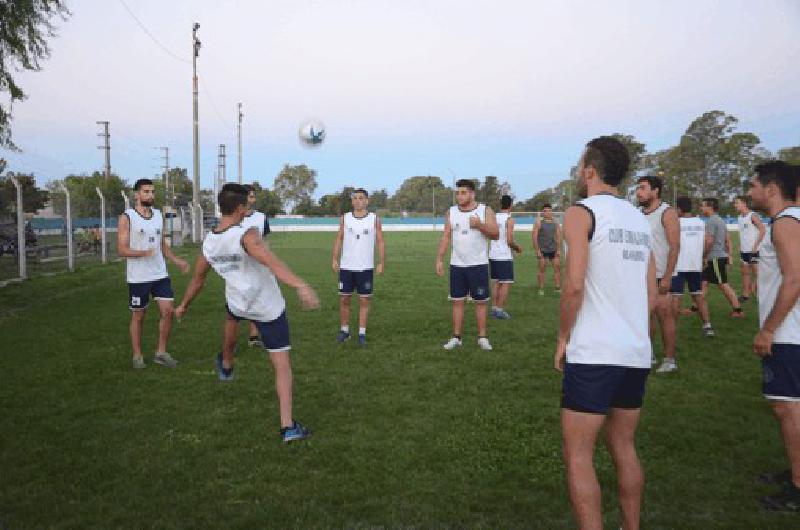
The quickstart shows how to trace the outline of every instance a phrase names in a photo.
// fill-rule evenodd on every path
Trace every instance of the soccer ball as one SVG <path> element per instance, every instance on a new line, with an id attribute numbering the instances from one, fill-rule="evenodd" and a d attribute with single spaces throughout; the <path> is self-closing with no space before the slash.
<path id="1" fill-rule="evenodd" d="M 326 131 L 324 124 L 318 120 L 308 120 L 301 124 L 298 134 L 301 145 L 308 148 L 315 148 L 320 146 L 325 141 Z"/>

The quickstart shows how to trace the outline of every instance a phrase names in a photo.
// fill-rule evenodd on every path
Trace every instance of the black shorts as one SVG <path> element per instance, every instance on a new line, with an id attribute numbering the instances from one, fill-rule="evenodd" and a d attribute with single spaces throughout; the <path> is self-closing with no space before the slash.
<path id="1" fill-rule="evenodd" d="M 481 302 L 486 301 L 489 297 L 489 268 L 488 264 L 462 267 L 450 265 L 450 300 L 462 300 L 469 296 L 476 302 Z"/>
<path id="2" fill-rule="evenodd" d="M 287 351 L 291 349 L 288 321 L 285 310 L 280 316 L 273 320 L 265 322 L 257 321 L 252 321 L 258 330 L 262 342 L 267 350 L 271 352 L 276 352 Z M 233 314 L 226 303 L 225 307 L 228 319 L 237 321 L 238 322 L 244 319 Z"/>
<path id="3" fill-rule="evenodd" d="M 542 251 L 541 254 L 542 254 L 542 258 L 545 259 L 552 261 L 554 260 L 556 256 L 556 252 L 554 251 Z"/>
<path id="4" fill-rule="evenodd" d="M 671 280 L 670 294 L 678 296 L 682 295 L 687 285 L 690 294 L 695 295 L 702 293 L 702 272 L 698 271 L 693 271 L 689 272 L 678 272 Z"/>
<path id="5" fill-rule="evenodd" d="M 740 252 L 740 256 L 742 264 L 749 265 L 756 265 L 758 262 L 759 252 Z"/>
<path id="6" fill-rule="evenodd" d="M 578 412 L 597 414 L 607 414 L 610 408 L 631 409 L 638 409 L 642 407 L 645 391 L 646 381 L 650 372 L 650 368 L 637 368 L 609 365 L 565 363 L 562 387 L 561 407 Z"/>
<path id="7" fill-rule="evenodd" d="M 714 258 L 707 261 L 706 266 L 703 271 L 703 281 L 710 283 L 719 285 L 728 283 L 727 275 L 728 257 L 723 258 Z"/>
<path id="8" fill-rule="evenodd" d="M 361 297 L 368 297 L 372 295 L 373 289 L 373 282 L 374 274 L 373 269 L 369 269 L 362 271 L 356 271 L 340 269 L 339 274 L 339 295 L 351 295 L 355 290 Z"/>
<path id="9" fill-rule="evenodd" d="M 129 308 L 132 310 L 143 310 L 148 306 L 151 293 L 154 300 L 174 300 L 174 293 L 171 286 L 171 282 L 169 276 L 155 281 L 139 283 L 128 283 L 129 291 Z"/>
<path id="10" fill-rule="evenodd" d="M 500 283 L 514 283 L 514 264 L 513 260 L 490 260 L 490 276 L 491 280 L 497 281 Z"/>
<path id="11" fill-rule="evenodd" d="M 764 397 L 770 400 L 779 401 L 800 401 L 800 344 L 772 344 L 772 355 L 762 358 L 762 371 L 763 381 L 762 388 Z"/>

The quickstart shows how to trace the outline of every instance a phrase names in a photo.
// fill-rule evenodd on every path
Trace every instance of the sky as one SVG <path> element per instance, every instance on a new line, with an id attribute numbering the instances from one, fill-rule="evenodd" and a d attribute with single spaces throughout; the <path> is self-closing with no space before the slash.
<path id="1" fill-rule="evenodd" d="M 243 103 L 243 179 L 269 186 L 284 164 L 306 164 L 318 172 L 317 197 L 349 185 L 393 191 L 410 175 L 439 175 L 449 184 L 455 178 L 495 175 L 510 183 L 514 195 L 521 200 L 566 178 L 589 138 L 617 132 L 633 135 L 652 152 L 676 144 L 690 122 L 707 110 L 722 110 L 739 118 L 739 130 L 755 132 L 769 150 L 800 144 L 800 0 L 585 1 L 439 0 L 270 0 L 266 1 L 156 0 L 70 0 L 73 16 L 58 25 L 58 37 L 51 41 L 52 53 L 40 72 L 19 72 L 16 77 L 29 98 L 14 106 L 13 136 L 23 153 L 0 152 L 9 162 L 9 170 L 35 173 L 40 182 L 103 169 L 99 120 L 110 121 L 112 171 L 130 181 L 159 174 L 160 146 L 169 146 L 171 165 L 192 168 L 191 26 L 198 21 L 202 47 L 198 58 L 201 186 L 211 189 L 219 144 L 227 145 L 227 180 L 236 181 L 236 104 Z M 297 138 L 298 126 L 309 118 L 321 120 L 327 128 L 326 142 L 318 149 L 303 149 Z"/>

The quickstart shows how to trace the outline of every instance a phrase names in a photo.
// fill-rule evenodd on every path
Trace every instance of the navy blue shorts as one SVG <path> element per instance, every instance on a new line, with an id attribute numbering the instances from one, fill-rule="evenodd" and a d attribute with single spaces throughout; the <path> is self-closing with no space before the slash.
<path id="1" fill-rule="evenodd" d="M 501 283 L 514 283 L 514 264 L 513 260 L 490 260 L 490 278 Z"/>
<path id="2" fill-rule="evenodd" d="M 759 252 L 740 252 L 740 256 L 742 264 L 749 265 L 756 265 L 758 262 Z"/>
<path id="3" fill-rule="evenodd" d="M 489 297 L 489 266 L 486 264 L 465 267 L 450 265 L 450 300 L 462 300 L 469 296 L 476 302 L 486 301 Z"/>
<path id="4" fill-rule="evenodd" d="M 278 352 L 291 350 L 291 346 L 288 321 L 285 310 L 280 316 L 273 320 L 268 322 L 252 321 L 258 330 L 262 342 L 267 350 L 271 352 Z M 238 322 L 245 319 L 232 314 L 226 303 L 225 308 L 229 319 L 234 320 Z"/>
<path id="5" fill-rule="evenodd" d="M 690 294 L 702 294 L 702 281 L 703 273 L 699 271 L 696 272 L 679 272 L 671 278 L 670 294 L 675 295 L 682 295 L 687 285 Z"/>
<path id="6" fill-rule="evenodd" d="M 621 366 L 565 363 L 562 387 L 561 407 L 579 412 L 597 414 L 607 414 L 610 408 L 631 409 L 637 409 L 642 407 L 645 391 L 646 382 L 650 368 L 634 368 Z"/>
<path id="7" fill-rule="evenodd" d="M 129 291 L 129 308 L 132 310 L 143 310 L 148 306 L 151 293 L 154 300 L 174 300 L 174 293 L 171 286 L 171 282 L 169 276 L 155 281 L 139 283 L 128 283 Z"/>
<path id="8" fill-rule="evenodd" d="M 772 344 L 772 355 L 762 359 L 763 391 L 764 397 L 770 400 L 783 401 L 800 401 L 800 344 Z"/>
<path id="9" fill-rule="evenodd" d="M 367 297 L 372 295 L 373 287 L 373 269 L 369 269 L 362 271 L 355 271 L 339 269 L 339 291 L 340 295 L 349 295 L 356 291 L 358 295 Z"/>
<path id="10" fill-rule="evenodd" d="M 542 258 L 545 259 L 552 261 L 555 259 L 556 253 L 555 251 L 542 251 L 541 254 L 542 254 Z"/>

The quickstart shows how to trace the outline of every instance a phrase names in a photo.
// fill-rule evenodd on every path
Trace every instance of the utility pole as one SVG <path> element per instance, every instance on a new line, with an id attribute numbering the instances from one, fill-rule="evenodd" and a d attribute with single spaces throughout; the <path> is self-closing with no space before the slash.
<path id="1" fill-rule="evenodd" d="M 104 146 L 98 146 L 98 149 L 105 149 L 105 180 L 107 183 L 110 178 L 111 173 L 110 156 L 110 146 L 109 123 L 108 121 L 97 121 L 96 124 L 104 126 L 104 132 L 98 134 L 99 137 L 104 137 Z"/>
<path id="2" fill-rule="evenodd" d="M 238 103 L 238 124 L 237 128 L 238 144 L 238 184 L 242 184 L 242 121 L 243 115 L 241 110 L 242 108 L 242 103 Z"/>
<path id="3" fill-rule="evenodd" d="M 225 144 L 219 144 L 218 161 L 218 175 L 220 183 L 224 185 L 227 181 L 226 176 L 226 148 Z M 219 188 L 221 191 L 221 186 Z"/>
<path id="4" fill-rule="evenodd" d="M 174 183 L 172 183 L 172 188 L 170 188 L 169 169 L 170 171 L 169 160 L 169 147 L 163 146 L 158 148 L 163 151 L 163 163 L 162 167 L 163 171 L 163 178 L 165 193 L 165 207 L 167 204 L 171 205 L 174 198 Z"/>
<path id="5" fill-rule="evenodd" d="M 201 45 L 200 41 L 197 37 L 197 31 L 200 27 L 199 23 L 194 22 L 192 31 L 193 62 L 193 195 L 193 202 L 196 206 L 200 204 L 200 183 L 199 164 L 198 109 L 198 92 L 197 59 Z M 200 242 L 201 234 L 202 215 L 198 213 L 198 209 L 192 208 L 192 234 L 193 242 Z"/>

